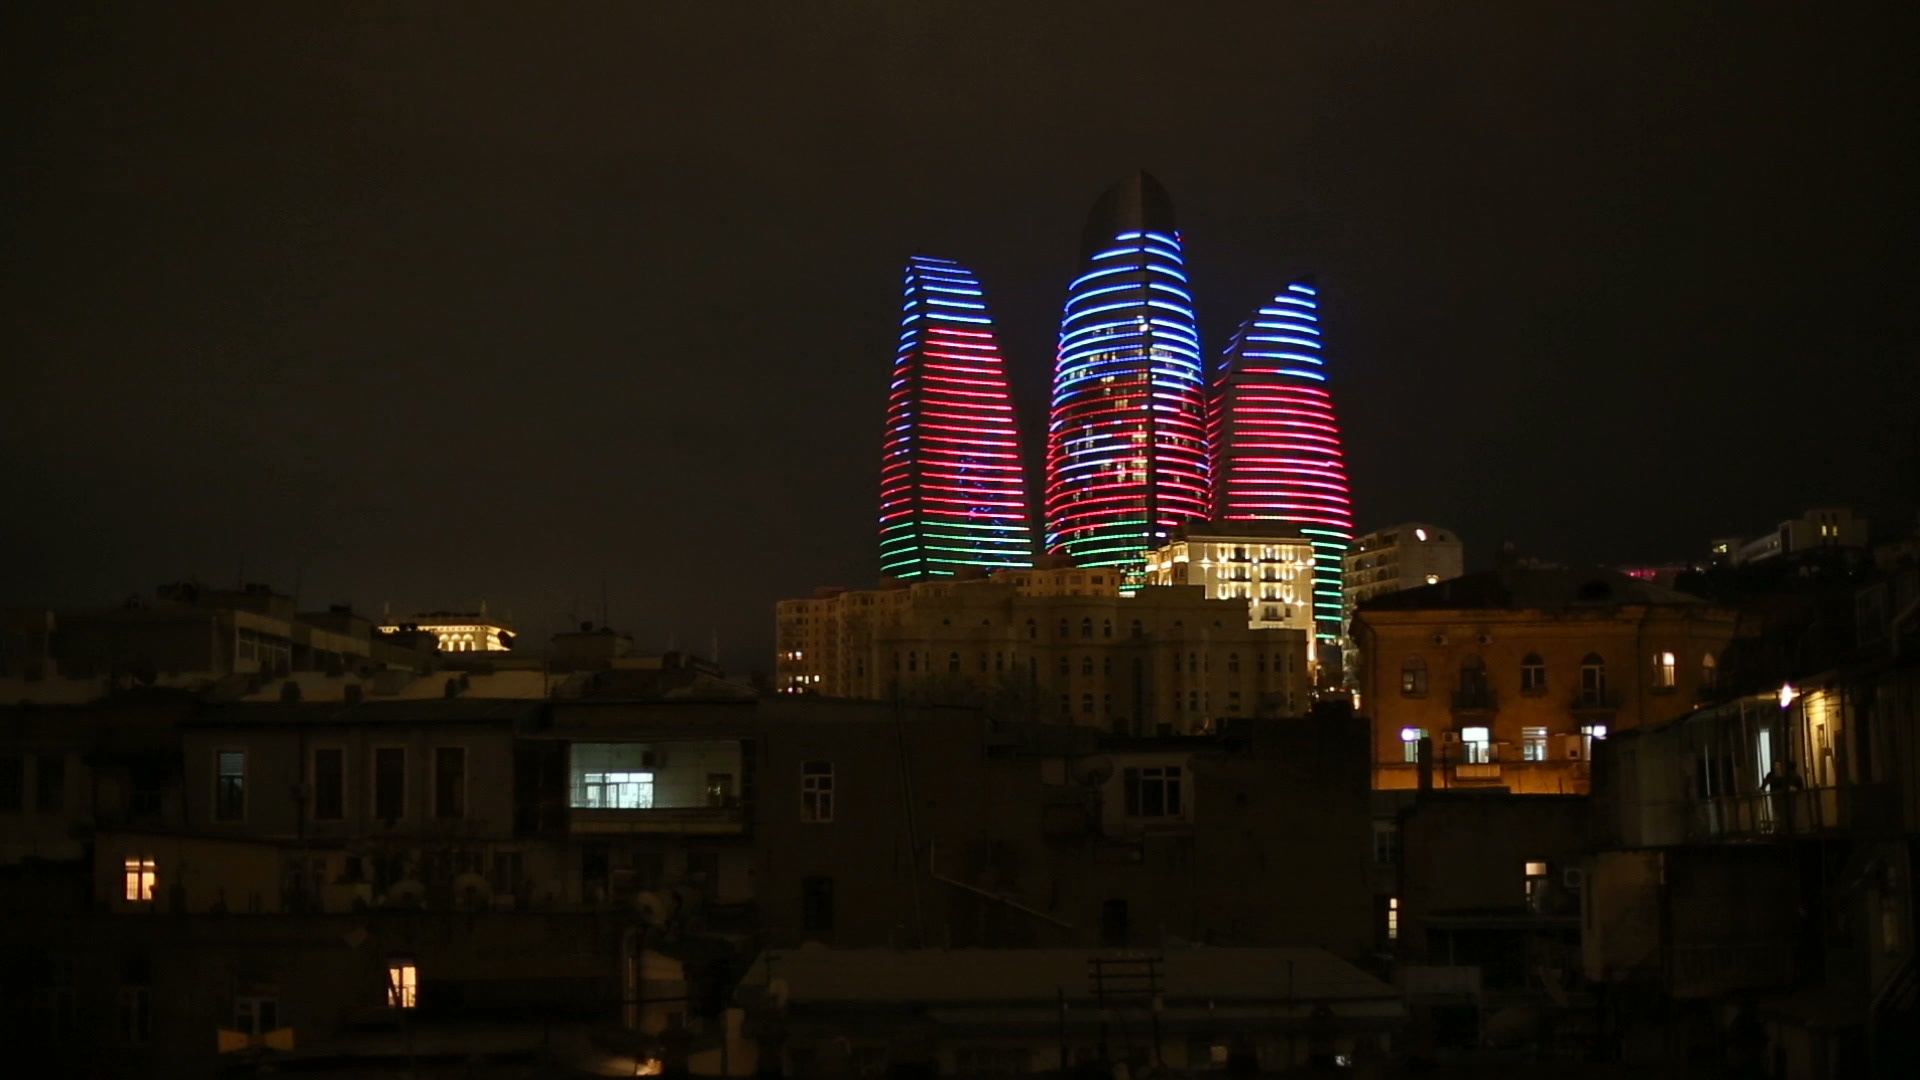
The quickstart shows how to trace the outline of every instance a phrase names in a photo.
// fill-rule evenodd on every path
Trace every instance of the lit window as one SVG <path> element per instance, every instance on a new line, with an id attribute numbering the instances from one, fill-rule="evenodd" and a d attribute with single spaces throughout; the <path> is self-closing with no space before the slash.
<path id="1" fill-rule="evenodd" d="M 1418 763 L 1419 741 L 1427 736 L 1427 730 L 1418 728 L 1409 727 L 1401 729 L 1400 738 L 1403 744 L 1404 760 L 1409 763 Z"/>
<path id="2" fill-rule="evenodd" d="M 833 768 L 830 762 L 813 761 L 803 763 L 801 790 L 801 821 L 811 823 L 829 823 L 833 822 L 834 802 L 834 783 Z"/>
<path id="3" fill-rule="evenodd" d="M 1677 685 L 1676 655 L 1668 650 L 1655 654 L 1655 684 L 1657 688 L 1670 689 Z"/>
<path id="4" fill-rule="evenodd" d="M 1466 749 L 1466 763 L 1483 764 L 1491 761 L 1491 747 L 1490 732 L 1487 727 L 1477 726 L 1464 728 L 1461 734 L 1462 741 Z"/>
<path id="5" fill-rule="evenodd" d="M 1399 902 L 1397 897 L 1389 897 L 1387 906 L 1386 919 L 1386 926 L 1387 940 L 1392 941 L 1397 940 L 1399 925 Z"/>
<path id="6" fill-rule="evenodd" d="M 1422 695 L 1427 692 L 1428 672 L 1424 660 L 1418 657 L 1409 657 L 1402 664 L 1402 694 L 1410 696 Z"/>
<path id="7" fill-rule="evenodd" d="M 1545 761 L 1547 757 L 1547 729 L 1543 726 L 1527 727 L 1522 728 L 1523 744 L 1523 761 Z"/>
<path id="8" fill-rule="evenodd" d="M 417 969 L 413 960 L 390 960 L 388 968 L 388 980 L 387 1003 L 390 1008 L 411 1009 L 417 1006 Z"/>
<path id="9" fill-rule="evenodd" d="M 157 881 L 157 871 L 155 859 L 145 857 L 129 857 L 124 860 L 125 878 L 125 900 L 135 902 L 151 902 L 154 898 L 154 893 Z"/>

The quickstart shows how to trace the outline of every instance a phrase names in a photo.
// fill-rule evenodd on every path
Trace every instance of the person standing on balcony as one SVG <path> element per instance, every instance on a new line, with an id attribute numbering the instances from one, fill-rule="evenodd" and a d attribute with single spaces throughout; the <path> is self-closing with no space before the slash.
<path id="1" fill-rule="evenodd" d="M 1762 789 L 1770 795 L 1772 825 L 1775 832 L 1788 833 L 1792 831 L 1792 815 L 1794 807 L 1793 793 L 1805 787 L 1794 765 L 1788 761 L 1776 761 L 1772 769 L 1763 780 Z"/>

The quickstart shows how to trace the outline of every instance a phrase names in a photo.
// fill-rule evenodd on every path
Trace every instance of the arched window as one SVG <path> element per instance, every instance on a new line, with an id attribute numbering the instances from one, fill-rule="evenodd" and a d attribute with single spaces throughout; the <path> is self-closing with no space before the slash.
<path id="1" fill-rule="evenodd" d="M 1026 623 L 1029 637 L 1031 639 L 1037 638 L 1037 625 L 1036 620 L 1029 618 Z"/>
<path id="2" fill-rule="evenodd" d="M 1112 675 L 1112 659 L 1111 655 L 1103 656 L 1102 665 L 1103 674 L 1108 675 Z"/>
<path id="3" fill-rule="evenodd" d="M 1113 627 L 1111 618 L 1103 619 L 1102 632 L 1102 638 L 1111 638 L 1113 635 Z"/>
<path id="4" fill-rule="evenodd" d="M 1427 665 L 1421 657 L 1406 657 L 1401 668 L 1401 686 L 1403 695 L 1415 696 L 1427 694 L 1428 674 Z"/>
<path id="5" fill-rule="evenodd" d="M 1092 715 L 1094 712 L 1094 696 L 1090 693 L 1082 694 L 1082 712 L 1087 715 Z"/>
<path id="6" fill-rule="evenodd" d="M 1672 651 L 1658 651 L 1653 655 L 1654 675 L 1653 685 L 1657 689 L 1674 689 L 1677 685 L 1677 657 Z"/>
<path id="7" fill-rule="evenodd" d="M 1068 618 L 1062 617 L 1059 622 L 1059 637 L 1064 638 L 1070 636 L 1070 623 Z"/>
<path id="8" fill-rule="evenodd" d="M 1082 674 L 1086 676 L 1093 675 L 1094 663 L 1093 657 L 1090 653 L 1083 656 L 1081 668 Z"/>
<path id="9" fill-rule="evenodd" d="M 1083 617 L 1081 625 L 1081 637 L 1090 639 L 1093 635 L 1093 622 L 1091 617 Z"/>
<path id="10" fill-rule="evenodd" d="M 1521 692 L 1531 694 L 1543 693 L 1546 689 L 1546 670 L 1543 659 L 1536 653 L 1529 653 L 1521 660 L 1520 678 Z"/>
<path id="11" fill-rule="evenodd" d="M 1715 655 L 1709 652 L 1703 655 L 1701 663 L 1701 688 L 1710 690 L 1718 687 L 1718 664 Z"/>
<path id="12" fill-rule="evenodd" d="M 985 673 L 988 669 L 988 655 L 984 652 L 978 653 L 978 669 L 980 673 Z"/>
<path id="13" fill-rule="evenodd" d="M 1459 674 L 1459 688 L 1462 694 L 1469 699 L 1485 699 L 1488 687 L 1485 662 L 1476 655 L 1470 655 L 1462 661 Z"/>
<path id="14" fill-rule="evenodd" d="M 1581 673 L 1580 699 L 1584 704 L 1599 705 L 1604 703 L 1606 696 L 1606 671 L 1604 659 L 1598 653 L 1589 653 L 1582 660 Z"/>
<path id="15" fill-rule="evenodd" d="M 950 673 L 959 673 L 960 669 L 960 654 L 955 652 L 950 653 L 948 669 Z"/>
<path id="16" fill-rule="evenodd" d="M 1257 672 L 1261 674 L 1265 674 L 1267 670 L 1267 663 L 1265 654 L 1257 654 L 1256 659 Z"/>
<path id="17" fill-rule="evenodd" d="M 917 672 L 917 651 L 910 651 L 908 655 L 908 672 Z"/>
<path id="18" fill-rule="evenodd" d="M 1240 663 L 1238 653 L 1229 653 L 1227 660 L 1227 671 L 1230 673 L 1238 673 L 1240 669 Z"/>
<path id="19" fill-rule="evenodd" d="M 1063 655 L 1058 658 L 1057 670 L 1059 676 L 1064 678 L 1070 675 L 1070 661 L 1067 656 Z"/>
<path id="20" fill-rule="evenodd" d="M 1196 653 L 1189 652 L 1187 660 L 1189 673 L 1197 673 L 1202 670 Z"/>
<path id="21" fill-rule="evenodd" d="M 1134 638 L 1142 637 L 1144 632 L 1141 620 L 1136 619 L 1132 620 L 1130 634 Z"/>

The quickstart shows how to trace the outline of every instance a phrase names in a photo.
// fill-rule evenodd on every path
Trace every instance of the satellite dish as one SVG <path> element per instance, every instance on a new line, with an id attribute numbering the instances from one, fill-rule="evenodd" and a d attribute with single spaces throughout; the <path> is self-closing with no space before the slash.
<path id="1" fill-rule="evenodd" d="M 1099 756 L 1080 760 L 1076 764 L 1075 779 L 1082 787 L 1097 788 L 1103 786 L 1114 775 L 1114 764 L 1109 757 Z"/>

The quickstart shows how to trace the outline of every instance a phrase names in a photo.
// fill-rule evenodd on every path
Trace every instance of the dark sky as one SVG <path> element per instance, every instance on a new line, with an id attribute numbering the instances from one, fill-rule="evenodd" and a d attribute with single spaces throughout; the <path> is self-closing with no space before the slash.
<path id="1" fill-rule="evenodd" d="M 298 584 L 303 602 L 422 608 L 490 602 L 536 634 L 601 608 L 648 647 L 720 642 L 729 667 L 768 667 L 774 599 L 873 580 L 876 464 L 901 260 L 916 249 L 960 259 L 984 280 L 1037 442 L 1057 318 L 1086 210 L 1110 181 L 1143 166 L 1168 185 L 1180 214 L 1209 350 L 1291 275 L 1317 275 L 1362 528 L 1418 518 L 1457 527 L 1478 564 L 1505 538 L 1532 555 L 1575 561 L 1685 558 L 1715 535 L 1751 532 L 1815 504 L 1876 504 L 1909 492 L 1917 381 L 1914 5 L 1705 3 L 967 3 L 409 4 L 8 5 L 1 19 L 6 164 L 0 222 L 0 445 L 8 473 L 0 604 L 103 604 L 181 577 Z"/>

